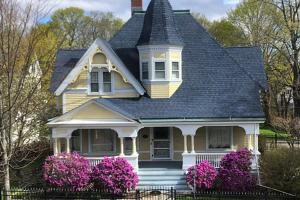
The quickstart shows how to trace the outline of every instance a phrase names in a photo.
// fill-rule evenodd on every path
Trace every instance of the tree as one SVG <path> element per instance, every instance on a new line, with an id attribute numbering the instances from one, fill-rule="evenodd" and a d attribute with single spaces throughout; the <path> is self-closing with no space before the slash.
<path id="1" fill-rule="evenodd" d="M 197 22 L 203 26 L 207 31 L 211 25 L 211 21 L 207 19 L 204 15 L 202 15 L 199 13 L 192 13 L 193 17 L 197 20 Z"/>
<path id="2" fill-rule="evenodd" d="M 300 1 L 284 0 L 263 0 L 264 5 L 272 5 L 274 9 L 280 13 L 282 18 L 280 22 L 280 34 L 276 39 L 276 43 L 274 43 L 274 47 L 283 55 L 290 68 L 292 71 L 293 78 L 292 87 L 293 91 L 294 111 L 294 117 L 300 117 L 300 65 L 299 61 L 300 43 Z"/>
<path id="3" fill-rule="evenodd" d="M 117 18 L 111 13 L 96 12 L 92 12 L 85 16 L 84 10 L 74 7 L 70 7 L 65 9 L 59 9 L 52 15 L 50 25 L 56 37 L 59 39 L 63 38 L 64 42 L 62 46 L 66 48 L 87 48 L 96 38 L 100 38 L 108 40 L 122 27 L 123 23 L 121 19 Z"/>
<path id="4" fill-rule="evenodd" d="M 246 37 L 241 29 L 229 21 L 225 19 L 220 20 L 222 21 L 214 21 L 211 25 L 208 30 L 219 42 L 225 46 L 229 47 L 232 46 L 244 46 L 249 43 L 248 42 Z"/>
<path id="5" fill-rule="evenodd" d="M 234 10 L 228 13 L 228 18 L 231 22 L 242 30 L 248 39 L 249 43 L 252 45 L 260 47 L 263 53 L 265 67 L 269 83 L 269 90 L 262 92 L 267 124 L 271 124 L 271 115 L 273 115 L 274 109 L 275 107 L 278 114 L 281 109 L 277 100 L 278 94 L 291 85 L 290 71 L 286 64 L 286 63 L 281 54 L 274 45 L 278 42 L 278 37 L 281 33 L 281 22 L 282 18 L 279 12 L 269 4 L 265 4 L 263 1 L 253 0 L 245 0 Z M 287 113 L 287 106 L 286 108 L 284 113 Z"/>
<path id="6" fill-rule="evenodd" d="M 45 31 L 40 31 L 37 27 L 38 23 L 44 16 L 44 6 L 40 3 L 33 4 L 29 3 L 25 5 L 16 0 L 0 0 L 0 41 L 1 45 L 0 50 L 0 144 L 1 154 L 0 166 L 4 176 L 4 186 L 6 190 L 10 190 L 10 169 L 18 169 L 24 167 L 35 160 L 33 156 L 37 149 L 31 149 L 29 144 L 34 141 L 39 137 L 39 130 L 45 123 L 40 117 L 47 109 L 49 95 L 42 85 L 44 76 L 52 66 L 52 62 L 55 57 L 47 51 L 38 53 L 36 47 L 42 42 Z M 33 76 L 32 69 L 37 67 L 41 69 L 41 73 Z M 13 162 L 13 158 L 18 157 L 22 151 L 22 162 Z M 41 59 L 42 63 L 37 62 Z M 42 148 L 37 150 L 42 151 Z"/>
<path id="7" fill-rule="evenodd" d="M 79 44 L 80 39 L 84 37 L 80 34 L 82 30 L 86 29 L 88 25 L 87 24 L 88 19 L 84 14 L 84 10 L 74 7 L 70 7 L 65 9 L 60 9 L 54 12 L 53 16 L 52 14 L 50 25 L 54 31 L 55 34 L 57 38 L 64 38 L 65 43 L 64 41 L 63 47 L 70 48 L 78 47 L 78 48 L 82 47 Z"/>

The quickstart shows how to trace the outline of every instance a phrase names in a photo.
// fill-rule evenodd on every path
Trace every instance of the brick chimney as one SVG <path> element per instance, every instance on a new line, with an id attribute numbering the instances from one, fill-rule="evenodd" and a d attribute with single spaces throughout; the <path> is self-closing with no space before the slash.
<path id="1" fill-rule="evenodd" d="M 132 14 L 137 11 L 142 11 L 143 9 L 143 0 L 131 0 L 131 4 Z"/>

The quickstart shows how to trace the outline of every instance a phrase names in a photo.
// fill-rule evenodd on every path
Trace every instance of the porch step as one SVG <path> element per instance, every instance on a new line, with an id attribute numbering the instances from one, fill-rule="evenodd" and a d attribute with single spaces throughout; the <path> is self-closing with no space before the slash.
<path id="1" fill-rule="evenodd" d="M 188 190 L 186 183 L 184 171 L 180 169 L 176 169 L 156 168 L 140 168 L 138 172 L 139 179 L 139 183 L 138 187 L 140 188 L 151 187 L 151 186 L 158 187 L 174 187 L 174 189 L 181 190 Z"/>

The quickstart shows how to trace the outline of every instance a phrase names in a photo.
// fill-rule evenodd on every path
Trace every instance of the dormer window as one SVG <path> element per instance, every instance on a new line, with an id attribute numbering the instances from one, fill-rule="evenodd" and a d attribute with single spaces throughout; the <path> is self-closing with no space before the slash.
<path id="1" fill-rule="evenodd" d="M 165 62 L 155 62 L 155 79 L 165 79 L 166 75 L 165 70 Z"/>
<path id="2" fill-rule="evenodd" d="M 90 74 L 90 93 L 93 94 L 103 94 L 112 93 L 113 89 L 112 84 L 112 75 L 108 70 L 103 68 L 99 69 L 100 68 L 94 68 Z"/>
<path id="3" fill-rule="evenodd" d="M 149 67 L 148 62 L 143 62 L 142 65 L 142 79 L 144 80 L 148 80 L 149 78 Z"/>
<path id="4" fill-rule="evenodd" d="M 180 77 L 180 75 L 179 62 L 172 62 L 172 79 L 179 79 Z"/>

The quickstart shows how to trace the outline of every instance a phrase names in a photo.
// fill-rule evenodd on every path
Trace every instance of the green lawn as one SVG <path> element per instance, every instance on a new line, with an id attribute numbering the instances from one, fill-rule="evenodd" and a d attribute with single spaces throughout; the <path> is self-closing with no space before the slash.
<path id="1" fill-rule="evenodd" d="M 260 135 L 270 138 L 275 138 L 276 134 L 277 134 L 278 139 L 284 139 L 288 137 L 289 136 L 285 133 L 281 131 L 279 131 L 269 127 L 261 127 L 260 130 Z"/>

